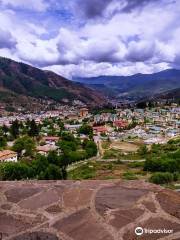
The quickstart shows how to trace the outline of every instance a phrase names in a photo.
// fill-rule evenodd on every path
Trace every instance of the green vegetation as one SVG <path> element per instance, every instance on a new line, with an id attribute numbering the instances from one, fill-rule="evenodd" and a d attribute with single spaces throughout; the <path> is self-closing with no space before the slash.
<path id="1" fill-rule="evenodd" d="M 97 155 L 97 147 L 95 143 L 91 140 L 84 140 L 84 142 L 82 144 L 79 139 L 75 138 L 74 137 L 72 134 L 64 132 L 63 134 L 62 132 L 61 140 L 58 144 L 64 155 L 65 155 L 69 165 L 71 163 L 80 161 L 85 159 L 90 158 Z"/>
<path id="2" fill-rule="evenodd" d="M 19 120 L 15 120 L 12 124 L 10 128 L 10 132 L 13 138 L 15 139 L 19 136 L 20 132 L 19 133 L 20 125 L 18 121 Z"/>
<path id="3" fill-rule="evenodd" d="M 19 163 L 8 162 L 10 163 L 4 163 L 0 164 L 0 180 L 18 180 L 31 178 L 33 169 L 31 168 L 26 164 L 18 162 Z"/>
<path id="4" fill-rule="evenodd" d="M 51 88 L 48 86 L 38 85 L 40 86 L 35 86 L 34 90 L 33 88 L 32 91 L 32 96 L 39 97 L 45 98 L 44 97 L 44 96 L 48 97 L 56 101 L 59 101 L 63 99 L 63 98 L 67 98 L 67 99 L 71 100 L 76 97 L 75 96 L 74 94 L 67 91 L 67 89 L 63 88 L 57 88 L 59 89 Z"/>
<path id="5" fill-rule="evenodd" d="M 108 149 L 109 148 L 111 143 L 109 142 L 111 141 L 103 141 L 102 144 L 102 148 L 104 149 Z"/>
<path id="6" fill-rule="evenodd" d="M 91 103 L 92 100 L 96 101 L 96 99 L 91 99 L 95 96 L 99 96 L 94 92 L 92 97 L 92 91 L 88 91 L 83 85 L 79 84 L 72 83 L 64 78 L 55 74 L 55 73 L 43 71 L 41 70 L 22 63 L 15 62 L 9 59 L 0 58 L 0 67 L 1 87 L 5 89 L 9 93 L 3 93 L 3 97 L 0 93 L 0 99 L 3 98 L 3 100 L 10 99 L 13 103 L 11 94 L 16 105 L 17 100 L 15 96 L 29 96 L 37 99 L 41 98 L 42 99 L 51 99 L 59 103 L 63 99 L 68 99 L 70 103 L 75 99 L 83 99 L 84 102 Z M 11 91 L 15 93 L 12 95 Z M 5 94 L 6 94 L 7 98 L 5 99 Z"/>
<path id="7" fill-rule="evenodd" d="M 152 145 L 151 151 L 149 153 L 145 162 L 144 167 L 144 171 L 146 171 L 153 172 L 152 177 L 151 175 L 150 181 L 157 184 L 165 184 L 180 180 L 179 179 L 180 171 L 180 138 L 176 138 L 178 139 L 171 140 L 166 144 L 162 145 L 156 144 Z"/>
<path id="8" fill-rule="evenodd" d="M 158 172 L 171 172 L 173 173 L 177 171 L 180 172 L 180 149 L 176 149 L 176 145 L 173 144 L 172 147 L 169 143 L 166 145 L 158 146 L 159 150 L 160 151 L 156 153 L 152 152 L 150 156 L 149 155 L 145 163 L 144 168 L 145 171 Z M 168 151 L 166 150 L 171 148 L 172 150 L 173 151 L 168 150 Z"/>
<path id="9" fill-rule="evenodd" d="M 131 171 L 128 171 L 123 174 L 123 178 L 126 180 L 135 180 L 139 178 L 135 175 L 136 174 Z"/>
<path id="10" fill-rule="evenodd" d="M 4 126 L 0 128 L 0 149 L 4 149 L 7 145 L 7 139 L 15 141 L 11 149 L 18 153 L 18 163 L 0 163 L 0 179 L 3 180 L 38 179 L 67 179 L 67 173 L 66 169 L 69 164 L 93 157 L 97 155 L 97 147 L 95 143 L 91 140 L 86 139 L 85 141 L 81 142 L 79 138 L 75 138 L 74 135 L 68 132 L 64 131 L 64 124 L 60 121 L 55 121 L 53 119 L 45 120 L 43 124 L 37 125 L 34 120 L 27 120 L 24 124 L 17 121 L 13 122 L 10 128 Z M 50 133 L 51 133 L 55 123 L 57 127 L 58 125 L 59 132 L 54 132 L 60 136 L 60 140 L 57 144 L 58 150 L 51 152 L 46 156 L 37 154 L 36 149 L 37 144 L 39 144 L 41 139 L 41 132 L 44 127 L 46 132 L 49 127 Z"/>
<path id="11" fill-rule="evenodd" d="M 145 179 L 157 184 L 162 184 L 165 186 L 171 186 L 180 180 L 180 140 L 179 138 L 171 140 L 166 144 L 153 144 L 150 150 L 148 147 L 140 142 L 136 143 L 139 149 L 136 148 L 134 152 L 124 153 L 123 150 L 114 148 L 109 149 L 111 143 L 107 140 L 102 143 L 102 147 L 104 150 L 104 154 L 103 158 L 108 161 L 102 162 L 96 162 L 92 160 L 87 164 L 81 163 L 82 160 L 89 159 L 97 155 L 97 147 L 92 138 L 93 131 L 91 126 L 86 123 L 83 124 L 75 136 L 64 128 L 64 123 L 60 120 L 56 118 L 50 118 L 45 120 L 40 124 L 36 124 L 35 120 L 27 120 L 26 122 L 22 123 L 16 120 L 12 123 L 11 127 L 4 126 L 0 127 L 0 149 L 12 149 L 18 153 L 18 163 L 2 163 L 0 166 L 0 179 L 4 180 L 37 179 L 118 179 L 120 178 L 128 180 L 141 179 Z M 36 151 L 36 146 L 40 144 L 43 145 L 42 136 L 46 135 L 49 136 L 57 136 L 61 138 L 56 144 L 58 150 L 51 152 L 46 156 L 39 155 Z M 75 168 L 67 173 L 67 170 L 72 163 L 77 163 Z M 121 162 L 121 159 L 126 160 L 136 160 L 145 159 L 145 162 L 140 161 L 126 162 Z M 79 138 L 79 134 L 84 134 L 88 137 L 83 141 Z M 7 146 L 8 141 L 14 142 L 12 147 Z M 129 150 L 125 141 L 124 143 L 124 151 Z M 108 162 L 109 159 L 116 159 L 112 162 Z"/>
<path id="12" fill-rule="evenodd" d="M 19 157 L 22 157 L 22 155 L 26 156 L 30 156 L 30 157 L 34 156 L 35 148 L 35 143 L 33 139 L 28 136 L 24 136 L 19 138 L 15 141 L 15 142 L 12 148 L 15 152 L 17 152 Z"/>
<path id="13" fill-rule="evenodd" d="M 93 165 L 92 165 L 87 164 L 83 165 L 79 168 L 77 168 L 69 173 L 69 179 L 80 180 L 91 179 L 95 179 L 96 175 L 96 171 Z"/>
<path id="14" fill-rule="evenodd" d="M 42 179 L 51 180 L 62 179 L 66 179 L 67 176 L 66 171 L 66 165 L 62 157 L 57 155 L 55 152 L 50 152 L 48 156 L 46 157 L 41 155 L 37 155 L 35 159 L 30 163 L 28 163 L 21 161 L 17 163 L 7 162 L 9 163 L 4 163 L 0 164 L 0 180 L 11 180 L 32 179 Z"/>
<path id="15" fill-rule="evenodd" d="M 119 155 L 120 157 L 121 151 L 113 149 L 108 149 L 110 150 L 105 150 L 104 154 L 103 159 L 118 159 Z"/>
<path id="16" fill-rule="evenodd" d="M 140 178 L 145 179 L 147 178 L 146 174 L 142 171 L 142 167 L 137 168 L 135 172 L 133 168 L 129 167 L 127 163 L 123 163 L 119 161 L 111 162 L 104 162 L 90 161 L 86 163 L 79 163 L 74 169 L 69 171 L 68 174 L 68 179 L 80 180 L 85 179 L 98 179 L 102 180 L 111 179 L 118 179 L 122 178 L 128 180 L 132 180 Z"/>
<path id="17" fill-rule="evenodd" d="M 138 150 L 139 155 L 143 157 L 147 155 L 148 151 L 148 149 L 146 145 L 141 145 L 139 149 Z"/>
<path id="18" fill-rule="evenodd" d="M 86 124 L 85 124 L 80 127 L 78 132 L 81 134 L 83 134 L 87 135 L 92 136 L 93 132 L 93 128 L 90 126 Z"/>
<path id="19" fill-rule="evenodd" d="M 115 114 L 116 112 L 116 110 L 111 107 L 106 107 L 108 108 L 104 108 L 98 109 L 98 108 L 93 110 L 92 112 L 94 115 L 104 113 L 110 113 Z"/>
<path id="20" fill-rule="evenodd" d="M 168 184 L 173 182 L 174 180 L 174 175 L 172 173 L 166 172 L 160 173 L 162 172 L 156 172 L 158 173 L 154 173 L 150 178 L 150 182 L 157 184 Z"/>
<path id="21" fill-rule="evenodd" d="M 7 141 L 5 137 L 0 136 L 0 150 L 6 147 L 7 145 Z"/>
<path id="22" fill-rule="evenodd" d="M 138 162 L 134 161 L 136 162 L 132 162 L 127 165 L 131 168 L 135 168 L 144 167 L 144 162 Z"/>

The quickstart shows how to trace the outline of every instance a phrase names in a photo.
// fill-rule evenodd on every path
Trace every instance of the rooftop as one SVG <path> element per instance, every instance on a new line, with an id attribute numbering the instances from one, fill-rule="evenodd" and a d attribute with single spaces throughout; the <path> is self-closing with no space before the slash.
<path id="1" fill-rule="evenodd" d="M 16 156 L 18 154 L 16 152 L 9 150 L 2 150 L 4 151 L 0 151 L 0 161 L 3 160 L 8 157 Z"/>

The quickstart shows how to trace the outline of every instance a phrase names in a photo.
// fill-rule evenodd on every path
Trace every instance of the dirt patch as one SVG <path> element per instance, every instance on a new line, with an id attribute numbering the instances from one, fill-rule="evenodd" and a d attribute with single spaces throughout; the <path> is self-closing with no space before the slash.
<path id="1" fill-rule="evenodd" d="M 117 150 L 119 150 L 123 152 L 136 152 L 139 148 L 139 146 L 133 143 L 123 142 L 113 142 L 110 147 L 111 148 Z"/>

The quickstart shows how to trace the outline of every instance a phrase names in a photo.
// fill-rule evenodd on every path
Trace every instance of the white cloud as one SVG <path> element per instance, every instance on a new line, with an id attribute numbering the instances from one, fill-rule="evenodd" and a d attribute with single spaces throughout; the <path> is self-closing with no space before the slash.
<path id="1" fill-rule="evenodd" d="M 134 5 L 128 5 L 126 0 L 124 1 L 124 5 L 119 6 L 119 0 L 111 0 L 112 4 L 108 5 L 103 12 L 103 14 L 99 13 L 98 17 L 90 20 L 83 19 L 83 22 L 76 17 L 74 22 L 69 22 L 69 15 L 73 16 L 71 11 L 68 16 L 60 12 L 56 13 L 47 11 L 54 0 L 29 0 L 28 3 L 23 0 L 0 0 L 0 6 L 4 6 L 0 14 L 0 20 L 1 24 L 0 31 L 0 55 L 27 62 L 33 65 L 53 70 L 68 77 L 77 76 L 119 75 L 129 75 L 139 72 L 148 73 L 164 69 L 173 66 L 177 67 L 180 63 L 180 37 L 179 18 L 180 4 L 179 0 L 170 4 L 164 4 L 169 0 L 159 0 L 158 3 L 152 0 L 151 3 L 146 5 L 147 0 L 143 0 L 143 9 L 138 7 L 138 1 L 133 0 Z M 24 18 L 24 15 L 28 9 L 36 12 L 36 14 L 32 14 L 30 18 Z M 61 19 L 64 19 L 63 25 L 58 19 L 58 14 L 61 14 Z M 23 9 L 22 14 L 20 10 L 17 15 L 17 9 Z M 51 20 L 51 25 L 53 29 L 49 28 Z M 119 9 L 114 10 L 117 5 Z M 91 11 L 96 11 L 92 7 Z M 58 12 L 60 7 L 58 3 Z M 53 14 L 56 14 L 55 19 Z M 69 5 L 67 4 L 67 10 Z"/>
<path id="2" fill-rule="evenodd" d="M 140 62 L 133 64 L 133 65 L 129 63 L 123 64 L 100 63 L 96 63 L 88 61 L 84 61 L 77 65 L 73 64 L 63 65 L 54 65 L 47 67 L 43 68 L 46 70 L 50 70 L 55 72 L 67 78 L 72 79 L 72 77 L 80 76 L 83 77 L 104 76 L 120 76 L 124 75 L 125 76 L 132 75 L 138 73 L 148 73 L 157 72 L 169 68 L 168 63 L 149 64 L 148 65 L 144 63 Z"/>
<path id="3" fill-rule="evenodd" d="M 28 10 L 38 11 L 39 12 L 47 10 L 47 9 L 49 6 L 49 4 L 43 0 L 27 0 L 29 1 L 21 0 L 1 0 L 0 2 L 0 6 L 2 4 L 3 6 L 11 8 L 18 8 Z"/>

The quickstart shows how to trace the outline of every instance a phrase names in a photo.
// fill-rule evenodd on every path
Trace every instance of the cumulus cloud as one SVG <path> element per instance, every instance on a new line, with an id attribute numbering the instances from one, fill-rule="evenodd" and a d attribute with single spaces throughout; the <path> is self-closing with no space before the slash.
<path id="1" fill-rule="evenodd" d="M 0 49 L 2 48 L 6 48 L 11 49 L 15 48 L 16 44 L 16 41 L 12 36 L 10 32 L 2 30 L 1 28 L 0 30 Z"/>
<path id="2" fill-rule="evenodd" d="M 103 15 L 104 12 L 109 5 L 113 0 L 90 0 L 92 1 L 84 0 L 78 0 L 74 2 L 74 10 L 79 12 L 82 16 L 89 18 L 93 18 L 98 16 L 98 17 Z"/>
<path id="3" fill-rule="evenodd" d="M 74 3 L 74 8 L 75 12 L 78 12 L 83 16 L 89 19 L 93 19 L 99 17 L 111 17 L 115 14 L 117 13 L 121 13 L 125 12 L 125 13 L 134 11 L 136 9 L 141 9 L 147 5 L 156 3 L 156 6 L 160 0 L 111 0 L 90 0 L 92 1 L 86 0 L 75 0 Z"/>
<path id="4" fill-rule="evenodd" d="M 133 62 L 144 62 L 149 60 L 153 58 L 156 46 L 154 42 L 153 41 L 151 42 L 145 41 L 141 40 L 143 41 L 131 41 L 128 46 L 128 52 L 126 56 L 127 60 Z"/>
<path id="5" fill-rule="evenodd" d="M 176 67 L 180 66 L 180 32 L 179 21 L 180 1 L 164 0 L 90 0 L 80 0 L 68 1 L 62 0 L 61 4 L 54 0 L 30 0 L 30 5 L 21 0 L 0 0 L 0 20 L 1 24 L 0 31 L 0 55 L 8 57 L 28 63 L 41 68 L 54 70 L 58 73 L 70 78 L 74 76 L 122 75 L 128 75 L 140 72 L 145 73 L 153 72 L 172 67 Z"/>
<path id="6" fill-rule="evenodd" d="M 107 63 L 98 63 L 94 64 L 94 62 L 88 61 L 82 61 L 78 66 L 74 64 L 62 65 L 55 65 L 48 67 L 43 68 L 46 70 L 51 70 L 69 79 L 71 79 L 78 76 L 83 77 L 105 76 L 123 76 L 132 75 L 138 73 L 150 73 L 160 71 L 169 68 L 168 64 L 164 63 L 152 64 L 145 65 L 147 64 L 140 62 L 133 64 L 133 65 L 128 63 L 124 64 L 124 63 L 120 64 L 120 63 L 115 64 Z"/>
<path id="7" fill-rule="evenodd" d="M 40 12 L 42 11 L 46 11 L 48 9 L 49 5 L 47 1 L 43 0 L 30 0 L 26 1 L 22 0 L 0 0 L 0 6 L 2 6 L 6 7 L 10 9 L 18 9 L 31 10 Z"/>

